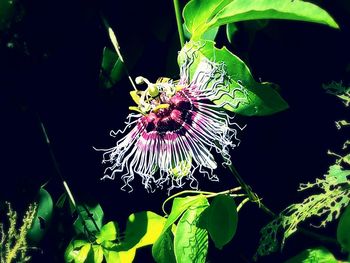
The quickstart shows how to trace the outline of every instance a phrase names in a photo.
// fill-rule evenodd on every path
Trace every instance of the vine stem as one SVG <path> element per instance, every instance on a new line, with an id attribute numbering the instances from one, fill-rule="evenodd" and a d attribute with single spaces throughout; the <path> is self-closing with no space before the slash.
<path id="1" fill-rule="evenodd" d="M 237 212 L 239 212 L 243 206 L 243 205 L 249 201 L 250 201 L 249 198 L 249 197 L 245 198 L 237 207 Z"/>
<path id="2" fill-rule="evenodd" d="M 236 179 L 241 186 L 244 191 L 246 192 L 248 197 L 250 201 L 257 203 L 259 207 L 260 208 L 266 213 L 273 217 L 274 217 L 277 215 L 273 212 L 261 202 L 261 200 L 252 190 L 250 186 L 245 183 L 243 179 L 239 174 L 235 167 L 234 167 L 232 163 L 228 166 L 229 169 Z"/>
<path id="3" fill-rule="evenodd" d="M 87 227 L 84 219 L 82 216 L 81 212 L 78 208 L 75 200 L 71 190 L 70 189 L 60 170 L 57 160 L 52 149 L 51 144 L 44 125 L 40 118 L 38 117 L 44 138 L 49 150 L 50 156 L 54 165 L 54 167 L 57 173 L 61 180 L 65 190 L 71 203 L 77 212 L 78 213 L 78 217 L 82 220 L 82 223 L 85 229 L 90 236 L 92 234 L 91 233 Z M 100 231 L 98 226 L 94 219 L 95 218 L 90 217 L 97 231 Z M 87 209 L 84 205 L 84 209 L 87 210 Z"/>
<path id="4" fill-rule="evenodd" d="M 174 7 L 176 19 L 177 24 L 177 28 L 179 36 L 181 48 L 184 46 L 185 40 L 184 33 L 182 25 L 181 13 L 180 9 L 179 0 L 173 0 Z"/>

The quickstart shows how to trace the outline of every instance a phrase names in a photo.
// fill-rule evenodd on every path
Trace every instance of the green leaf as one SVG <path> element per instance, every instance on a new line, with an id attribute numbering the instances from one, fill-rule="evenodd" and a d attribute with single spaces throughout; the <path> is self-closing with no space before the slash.
<path id="1" fill-rule="evenodd" d="M 82 263 L 86 261 L 88 261 L 88 256 L 91 251 L 91 244 L 89 243 L 85 240 L 74 240 L 72 241 L 71 241 L 67 248 L 66 248 L 64 256 L 65 262 L 69 262 Z"/>
<path id="2" fill-rule="evenodd" d="M 103 248 L 99 245 L 92 245 L 93 255 L 93 262 L 96 263 L 101 263 L 103 260 Z"/>
<path id="3" fill-rule="evenodd" d="M 90 206 L 86 204 L 81 204 L 83 205 L 77 205 L 77 209 L 81 212 L 78 215 L 78 217 L 75 221 L 73 225 L 77 235 L 80 234 L 87 234 L 86 229 L 91 233 L 96 233 L 97 231 L 96 225 L 100 230 L 101 228 L 104 215 L 103 211 L 100 205 L 99 204 L 93 205 L 95 206 Z M 85 222 L 85 226 L 84 228 L 83 222 Z"/>
<path id="4" fill-rule="evenodd" d="M 120 258 L 119 253 L 115 251 L 113 251 L 105 250 L 104 248 L 103 252 L 107 263 L 122 263 L 121 259 Z"/>
<path id="5" fill-rule="evenodd" d="M 103 253 L 105 257 L 107 263 L 129 263 L 133 262 L 135 256 L 136 250 L 137 249 L 132 249 L 125 251 L 119 251 L 118 249 L 118 245 L 115 245 L 114 248 L 110 249 L 103 249 Z"/>
<path id="6" fill-rule="evenodd" d="M 236 232 L 238 220 L 237 208 L 233 198 L 228 195 L 217 195 L 213 200 L 211 204 L 205 211 L 201 216 L 199 226 L 204 228 L 208 230 L 209 234 L 215 245 L 218 249 L 222 249 L 222 247 L 231 241 Z"/>
<path id="7" fill-rule="evenodd" d="M 69 263 L 73 261 L 75 256 L 74 252 L 74 248 L 72 243 L 69 243 L 69 244 L 66 249 L 64 254 L 64 258 L 65 262 L 68 262 Z"/>
<path id="8" fill-rule="evenodd" d="M 340 245 L 341 245 L 342 249 L 350 253 L 350 210 L 350 206 L 349 204 L 341 216 L 338 223 L 337 230 L 337 240 Z"/>
<path id="9" fill-rule="evenodd" d="M 335 263 L 339 262 L 326 248 L 322 247 L 320 247 L 316 248 L 308 249 L 300 253 L 294 257 L 286 261 L 285 263 Z"/>
<path id="10" fill-rule="evenodd" d="M 123 68 L 124 66 L 121 60 L 118 56 L 117 53 L 106 47 L 103 50 L 102 62 L 100 74 L 99 79 L 100 77 L 100 87 L 105 88 L 110 88 L 114 86 L 121 78 L 123 76 L 124 72 Z"/>
<path id="11" fill-rule="evenodd" d="M 202 197 L 194 204 L 190 206 L 182 216 L 177 224 L 174 241 L 175 256 L 177 262 L 205 262 L 208 250 L 208 233 L 205 229 L 197 228 L 197 222 L 200 215 L 209 205 L 208 200 L 204 197 Z"/>
<path id="12" fill-rule="evenodd" d="M 104 241 L 113 241 L 117 239 L 119 232 L 118 222 L 112 221 L 104 225 L 103 226 L 100 231 L 96 236 L 96 241 L 99 245 L 100 244 Z"/>
<path id="13" fill-rule="evenodd" d="M 327 25 L 334 28 L 339 28 L 337 24 L 331 16 L 326 11 L 314 4 L 307 2 L 296 0 L 292 1 L 288 0 L 257 0 L 253 1 L 235 0 L 223 8 L 208 24 L 210 24 L 209 28 L 213 26 L 218 26 L 229 23 L 241 21 L 260 19 L 282 19 L 312 22 Z"/>
<path id="14" fill-rule="evenodd" d="M 127 224 L 126 226 L 125 237 L 121 245 L 121 250 L 128 250 L 132 248 L 138 248 L 149 245 L 153 244 L 159 237 L 165 224 L 166 220 L 165 218 L 157 214 L 150 211 L 144 211 L 137 213 L 131 214 L 128 218 Z"/>
<path id="15" fill-rule="evenodd" d="M 196 36 L 198 31 L 201 33 L 200 38 L 202 35 L 206 30 L 201 30 L 201 27 L 206 24 L 206 22 L 211 20 L 217 12 L 221 10 L 226 5 L 232 1 L 230 0 L 193 0 L 189 2 L 184 8 L 183 13 L 184 20 L 185 22 L 185 26 L 189 32 L 192 36 Z"/>
<path id="16" fill-rule="evenodd" d="M 170 215 L 169 216 L 166 221 L 163 231 L 164 232 L 180 217 L 182 213 L 186 211 L 189 207 L 202 200 L 203 196 L 201 195 L 196 195 L 194 196 L 189 196 L 181 198 L 178 197 L 174 199 Z"/>
<path id="17" fill-rule="evenodd" d="M 152 254 L 156 262 L 175 262 L 175 257 L 172 245 L 173 242 L 172 239 L 171 227 L 188 208 L 198 202 L 204 198 L 202 195 L 198 195 L 194 196 L 189 196 L 181 198 L 174 198 L 172 207 L 171 212 L 166 221 L 162 231 L 159 237 L 152 247 Z M 174 261 L 166 261 L 168 259 Z"/>
<path id="18" fill-rule="evenodd" d="M 307 2 L 296 0 L 257 0 L 253 1 L 239 0 L 232 1 L 202 0 L 192 0 L 184 7 L 184 16 L 185 24 L 192 36 L 192 40 L 197 40 L 201 38 L 204 33 L 211 28 L 235 22 L 259 19 L 282 19 L 303 21 L 323 24 L 334 28 L 338 28 L 337 24 L 331 16 L 326 11 L 314 4 Z"/>
<path id="19" fill-rule="evenodd" d="M 210 41 L 202 41 L 198 42 L 188 42 L 179 53 L 178 62 L 180 66 L 190 57 L 194 57 L 195 58 L 190 67 L 189 73 L 191 82 L 193 76 L 199 65 L 204 59 L 217 62 L 223 62 L 230 80 L 226 80 L 227 87 L 222 87 L 222 89 L 218 91 L 217 99 L 212 101 L 216 104 L 219 105 L 225 104 L 224 109 L 246 116 L 259 116 L 270 115 L 284 110 L 288 108 L 288 105 L 274 88 L 274 85 L 270 83 L 259 83 L 255 81 L 251 74 L 249 69 L 243 61 L 225 48 L 217 49 L 214 42 Z M 191 54 L 191 52 L 196 52 L 196 54 Z"/>
<path id="20" fill-rule="evenodd" d="M 100 233 L 96 236 L 97 238 L 96 243 L 101 243 L 102 242 L 104 250 L 103 252 L 107 262 L 120 262 L 124 263 L 128 262 L 132 262 L 135 256 L 136 250 L 138 248 L 152 244 L 158 239 L 166 221 L 166 219 L 150 211 L 146 211 L 142 212 L 136 213 L 130 215 L 127 222 L 124 237 L 121 242 L 117 244 L 110 242 L 116 239 L 118 233 L 117 226 L 113 221 L 103 226 Z"/>
<path id="21" fill-rule="evenodd" d="M 204 33 L 202 37 L 203 40 L 209 40 L 213 41 L 216 37 L 219 29 L 219 27 L 213 27 L 211 28 Z"/>
<path id="22" fill-rule="evenodd" d="M 37 200 L 38 206 L 36 216 L 30 229 L 28 232 L 28 239 L 33 242 L 37 244 L 42 239 L 48 228 L 51 222 L 53 210 L 53 201 L 51 196 L 44 188 L 40 188 L 38 195 L 38 202 Z"/>
<path id="23" fill-rule="evenodd" d="M 172 232 L 170 228 L 166 228 L 168 229 L 160 236 L 152 247 L 152 255 L 154 259 L 157 263 L 176 263 L 176 262 L 173 243 L 173 236 Z"/>
<path id="24" fill-rule="evenodd" d="M 69 244 L 65 251 L 64 256 L 65 262 L 72 262 L 77 256 L 79 252 L 80 248 L 88 243 L 86 240 L 72 240 Z"/>
<path id="25" fill-rule="evenodd" d="M 75 258 L 75 263 L 84 263 L 85 261 L 86 260 L 91 248 L 91 244 L 89 243 L 88 243 L 84 245 L 80 250 Z"/>

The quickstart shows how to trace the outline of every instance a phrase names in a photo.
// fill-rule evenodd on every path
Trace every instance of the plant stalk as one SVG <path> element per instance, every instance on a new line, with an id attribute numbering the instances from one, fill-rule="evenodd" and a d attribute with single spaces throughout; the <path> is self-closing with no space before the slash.
<path id="1" fill-rule="evenodd" d="M 52 149 L 50 141 L 45 128 L 44 124 L 40 121 L 41 128 L 47 145 L 48 147 L 51 159 L 54 165 L 54 167 L 61 180 L 65 190 L 69 198 L 75 209 L 77 209 L 75 200 L 71 192 L 67 183 L 64 179 L 63 177 L 57 161 Z"/>
<path id="2" fill-rule="evenodd" d="M 233 164 L 230 164 L 228 167 L 231 172 L 235 177 L 238 182 L 241 186 L 244 191 L 246 192 L 248 197 L 250 201 L 257 203 L 262 210 L 266 213 L 273 217 L 274 217 L 277 215 L 273 212 L 261 202 L 260 198 L 254 193 L 249 185 L 247 185 L 239 174 L 235 167 L 234 168 Z"/>
<path id="3" fill-rule="evenodd" d="M 176 19 L 177 24 L 177 28 L 179 36 L 179 37 L 181 48 L 183 47 L 185 43 L 185 39 L 184 34 L 182 23 L 181 14 L 179 2 L 179 0 L 173 0 L 174 7 Z"/>
<path id="4" fill-rule="evenodd" d="M 61 180 L 65 190 L 67 194 L 70 201 L 77 212 L 78 216 L 82 221 L 82 223 L 85 229 L 90 236 L 91 234 L 89 230 L 86 226 L 86 223 L 81 214 L 76 204 L 76 202 L 70 189 L 62 174 L 60 169 L 56 158 L 52 149 L 51 144 L 44 125 L 40 118 L 38 117 L 45 140 L 48 147 L 49 152 L 56 171 Z M 94 219 L 95 218 L 90 217 L 95 226 L 97 231 L 99 231 L 99 229 Z"/>

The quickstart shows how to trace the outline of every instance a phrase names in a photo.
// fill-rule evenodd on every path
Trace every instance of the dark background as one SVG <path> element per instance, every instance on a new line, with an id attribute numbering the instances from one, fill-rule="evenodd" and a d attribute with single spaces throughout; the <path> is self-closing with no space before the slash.
<path id="1" fill-rule="evenodd" d="M 176 54 L 180 50 L 172 1 L 43 1 L 18 1 L 19 14 L 9 29 L 0 32 L 0 173 L 0 200 L 11 201 L 15 209 L 21 211 L 31 202 L 35 200 L 39 187 L 49 180 L 46 187 L 56 202 L 64 190 L 55 170 L 40 127 L 40 120 L 44 123 L 60 168 L 78 202 L 99 202 L 104 210 L 106 220 L 117 220 L 122 226 L 130 213 L 145 210 L 151 210 L 161 214 L 161 204 L 167 197 L 166 191 L 149 194 L 142 187 L 138 177 L 133 182 L 134 191 L 130 193 L 121 191 L 122 182 L 118 178 L 114 181 L 100 181 L 104 168 L 101 163 L 101 153 L 94 151 L 92 147 L 110 148 L 116 141 L 109 136 L 109 130 L 121 128 L 132 102 L 128 94 L 132 88 L 125 77 L 111 89 L 99 88 L 99 75 L 103 46 L 112 46 L 100 18 L 102 12 L 116 33 L 132 77 L 142 75 L 154 81 L 160 76 L 177 77 Z M 246 181 L 271 209 L 278 212 L 291 203 L 302 201 L 308 194 L 296 191 L 300 182 L 312 181 L 322 176 L 333 161 L 326 153 L 329 148 L 339 152 L 348 130 L 337 131 L 333 121 L 349 117 L 348 113 L 340 101 L 324 92 L 321 84 L 342 80 L 347 86 L 350 82 L 349 2 L 345 0 L 317 2 L 334 16 L 341 27 L 340 31 L 316 24 L 287 21 L 272 21 L 264 28 L 254 34 L 247 23 L 241 23 L 233 45 L 227 42 L 224 30 L 220 30 L 217 40 L 218 46 L 225 45 L 248 63 L 256 79 L 277 83 L 281 89 L 281 94 L 291 106 L 287 111 L 268 117 L 237 117 L 237 121 L 248 126 L 240 135 L 241 146 L 232 152 L 233 163 Z M 238 229 L 235 239 L 220 252 L 210 243 L 208 262 L 250 262 L 258 244 L 260 228 L 272 219 L 252 204 L 247 204 L 240 213 Z M 63 234 L 54 228 L 62 219 L 69 228 L 73 219 L 69 216 L 56 213 L 51 228 L 41 244 L 42 252 L 34 255 L 33 262 L 62 262 L 63 251 L 73 234 L 68 227 Z M 304 249 L 314 246 L 325 245 L 339 257 L 343 256 L 336 246 L 321 242 L 297 233 L 287 241 L 283 254 L 278 252 L 268 257 L 261 258 L 259 262 L 281 262 Z M 220 183 L 209 182 L 206 178 L 200 180 L 201 190 L 218 191 L 225 190 L 237 185 L 231 174 L 223 168 L 218 170 Z M 135 262 L 152 262 L 149 247 L 137 252 Z M 336 224 L 332 223 L 327 229 L 315 229 L 315 231 L 335 237 Z"/>

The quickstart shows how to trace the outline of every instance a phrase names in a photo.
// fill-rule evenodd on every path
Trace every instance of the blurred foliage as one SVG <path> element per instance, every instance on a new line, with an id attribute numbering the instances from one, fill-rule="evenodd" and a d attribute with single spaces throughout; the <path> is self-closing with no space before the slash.
<path id="1" fill-rule="evenodd" d="M 0 3 L 0 30 L 2 30 L 6 27 L 8 26 L 9 22 L 10 21 L 13 14 L 14 8 L 13 1 L 7 0 L 1 0 Z"/>

